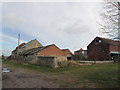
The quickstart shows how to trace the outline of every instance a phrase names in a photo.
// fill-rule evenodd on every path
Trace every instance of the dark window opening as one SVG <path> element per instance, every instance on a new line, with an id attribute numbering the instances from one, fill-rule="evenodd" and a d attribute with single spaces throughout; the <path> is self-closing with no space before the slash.
<path id="1" fill-rule="evenodd" d="M 120 60 L 120 54 L 111 54 L 111 59 L 114 60 Z"/>
<path id="2" fill-rule="evenodd" d="M 67 57 L 68 61 L 69 60 L 73 59 L 71 57 Z"/>

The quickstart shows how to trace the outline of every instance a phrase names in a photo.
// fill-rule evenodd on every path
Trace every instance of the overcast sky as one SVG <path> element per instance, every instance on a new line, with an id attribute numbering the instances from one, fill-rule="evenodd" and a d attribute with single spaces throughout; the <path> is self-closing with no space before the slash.
<path id="1" fill-rule="evenodd" d="M 79 50 L 80 48 L 87 49 L 87 45 L 97 36 L 101 36 L 100 32 L 99 31 L 99 25 L 96 23 L 100 21 L 100 14 L 102 10 L 101 7 L 101 3 L 99 2 L 10 2 L 12 3 L 5 2 L 7 3 L 2 3 L 2 22 L 0 22 L 0 25 L 2 25 L 2 40 L 0 40 L 0 44 L 4 47 L 2 47 L 3 51 L 2 53 L 5 55 L 10 55 L 12 50 L 17 46 L 17 37 L 19 32 L 21 36 L 21 42 L 19 43 L 26 42 L 27 42 L 36 38 L 41 44 L 45 46 L 51 44 L 56 44 L 60 49 L 66 48 L 70 49 L 72 52 L 76 50 Z"/>

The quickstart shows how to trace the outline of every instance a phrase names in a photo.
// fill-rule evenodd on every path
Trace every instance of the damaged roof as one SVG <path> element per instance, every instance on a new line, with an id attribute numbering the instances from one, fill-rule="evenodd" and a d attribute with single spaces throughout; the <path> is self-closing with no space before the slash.
<path id="1" fill-rule="evenodd" d="M 23 43 L 22 43 L 13 50 L 12 52 L 16 51 L 18 48 L 19 47 L 20 48 L 26 44 L 25 42 Z"/>
<path id="2" fill-rule="evenodd" d="M 22 51 L 22 55 L 34 54 L 35 53 L 44 49 L 53 45 L 52 43 L 52 45 L 48 45 L 46 46 L 40 47 L 29 49 L 23 52 Z"/>
<path id="3" fill-rule="evenodd" d="M 40 44 L 42 47 L 41 43 L 39 43 L 40 42 L 36 39 L 32 40 L 23 45 L 22 48 L 23 48 L 30 44 L 31 42 L 36 41 Z"/>

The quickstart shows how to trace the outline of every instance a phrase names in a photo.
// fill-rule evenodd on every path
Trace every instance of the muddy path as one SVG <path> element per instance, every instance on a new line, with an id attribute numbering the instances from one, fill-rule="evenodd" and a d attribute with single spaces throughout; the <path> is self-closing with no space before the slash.
<path id="1" fill-rule="evenodd" d="M 8 73 L 3 73 L 2 76 L 2 88 L 58 88 L 60 87 L 59 83 L 56 83 L 54 79 L 54 77 L 53 77 L 50 75 L 49 75 L 42 73 L 38 72 L 40 73 L 34 71 L 23 69 L 14 68 L 6 66 L 8 67 L 6 68 L 8 68 L 12 71 Z"/>

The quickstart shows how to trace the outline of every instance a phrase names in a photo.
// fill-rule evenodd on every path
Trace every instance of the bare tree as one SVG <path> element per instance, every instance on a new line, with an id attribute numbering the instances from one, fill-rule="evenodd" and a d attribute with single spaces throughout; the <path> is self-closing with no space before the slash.
<path id="1" fill-rule="evenodd" d="M 120 21 L 120 2 L 115 1 L 117 2 L 113 2 L 113 0 L 112 1 L 110 0 L 103 0 L 106 2 L 102 4 L 105 6 L 103 6 L 104 10 L 104 11 L 105 12 L 101 13 L 102 19 L 102 24 L 100 24 L 101 28 L 100 28 L 102 33 L 108 36 L 112 39 L 115 39 L 120 40 L 120 27 L 119 29 Z"/>

